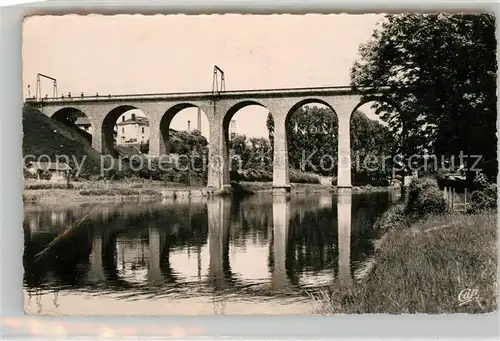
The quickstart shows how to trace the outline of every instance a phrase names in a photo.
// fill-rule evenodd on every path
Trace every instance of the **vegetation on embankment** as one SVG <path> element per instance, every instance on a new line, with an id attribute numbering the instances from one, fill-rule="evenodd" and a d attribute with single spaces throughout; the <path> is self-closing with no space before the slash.
<path id="1" fill-rule="evenodd" d="M 290 193 L 326 192 L 325 191 L 329 192 L 336 193 L 337 189 L 336 187 L 329 184 L 313 183 L 296 183 L 290 182 Z M 269 192 L 273 191 L 273 187 L 272 182 L 243 181 L 236 183 L 241 187 L 248 191 L 253 192 Z M 373 187 L 369 185 L 365 186 L 356 186 L 352 187 L 352 193 L 367 193 L 374 192 L 387 191 L 391 189 L 391 187 Z"/>
<path id="2" fill-rule="evenodd" d="M 162 196 L 161 192 L 149 189 L 145 189 L 140 191 L 132 189 L 126 188 L 110 188 L 106 189 L 83 190 L 78 193 L 84 196 L 139 196 L 156 196 L 160 197 Z"/>
<path id="3" fill-rule="evenodd" d="M 474 211 L 464 214 L 449 211 L 435 180 L 431 179 L 420 179 L 412 182 L 405 200 L 391 208 L 375 225 L 384 235 L 375 255 L 376 261 L 373 269 L 364 280 L 357 282 L 352 281 L 347 286 L 334 285 L 313 296 L 316 312 L 322 314 L 349 313 L 445 313 L 460 312 L 469 313 L 494 311 L 497 306 L 496 286 L 497 268 L 497 217 L 496 209 L 473 202 Z M 462 291 L 477 289 L 477 298 L 462 305 L 459 295 Z M 496 195 L 493 184 L 488 184 L 483 192 Z M 484 202 L 492 202 L 490 198 Z"/>
<path id="4" fill-rule="evenodd" d="M 117 201 L 152 201 L 161 200 L 163 197 L 162 193 L 158 191 L 150 189 L 136 190 L 124 188 L 108 188 L 106 189 L 91 189 L 87 190 L 71 189 L 51 189 L 29 190 L 25 190 L 23 194 L 23 200 L 25 203 L 44 204 L 50 204 L 52 203 L 60 205 L 66 202 L 79 203 L 110 201 L 116 202 Z"/>
<path id="5" fill-rule="evenodd" d="M 92 148 L 90 143 L 78 132 L 58 121 L 48 117 L 35 108 L 28 105 L 24 105 L 23 110 L 23 157 L 33 156 L 37 158 L 43 155 L 50 157 L 51 161 L 55 162 L 57 156 L 69 156 L 69 166 L 75 168 L 75 161 L 80 165 L 84 159 L 82 171 L 80 175 L 84 177 L 93 174 L 99 174 L 100 170 L 101 154 Z M 36 161 L 28 159 L 25 161 Z"/>
<path id="6" fill-rule="evenodd" d="M 25 185 L 23 199 L 24 203 L 43 204 L 55 204 L 63 202 L 81 203 L 100 202 L 115 202 L 140 200 L 145 201 L 161 200 L 163 198 L 172 198 L 210 196 L 216 194 L 201 186 L 187 186 L 177 183 L 173 183 L 166 186 L 162 181 L 151 181 L 140 183 L 124 183 L 120 182 L 108 183 L 102 181 L 92 182 L 72 182 L 69 187 L 64 183 L 37 183 Z M 231 195 L 239 197 L 260 193 L 269 193 L 273 191 L 272 183 L 246 182 L 240 183 L 232 182 Z M 336 188 L 319 184 L 291 184 L 291 193 L 305 193 L 330 192 L 335 193 Z M 353 193 L 387 190 L 389 188 L 378 188 L 367 190 L 363 188 L 354 188 Z"/>

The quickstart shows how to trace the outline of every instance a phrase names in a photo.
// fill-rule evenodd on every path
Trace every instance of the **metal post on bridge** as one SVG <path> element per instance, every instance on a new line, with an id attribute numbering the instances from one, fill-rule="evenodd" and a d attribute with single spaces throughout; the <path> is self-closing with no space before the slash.
<path id="1" fill-rule="evenodd" d="M 45 78 L 51 80 L 53 83 L 53 98 L 56 98 L 57 96 L 57 80 L 54 78 L 50 76 L 40 73 L 38 73 L 37 76 L 36 95 L 36 100 L 40 100 L 42 98 L 41 89 L 41 78 Z"/>
<path id="2" fill-rule="evenodd" d="M 214 104 L 217 99 L 217 96 L 219 96 L 221 92 L 225 91 L 225 78 L 224 71 L 216 65 L 214 65 L 213 81 L 212 88 L 212 97 L 214 102 Z M 219 75 L 220 77 L 220 90 L 219 87 Z"/>

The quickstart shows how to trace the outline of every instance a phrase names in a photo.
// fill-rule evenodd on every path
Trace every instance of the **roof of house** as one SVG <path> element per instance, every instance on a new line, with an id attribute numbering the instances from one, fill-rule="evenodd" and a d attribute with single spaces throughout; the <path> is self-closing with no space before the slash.
<path id="1" fill-rule="evenodd" d="M 70 170 L 71 168 L 70 166 L 63 162 L 39 162 L 31 161 L 33 162 L 29 162 L 27 166 L 31 165 L 41 170 Z"/>
<path id="2" fill-rule="evenodd" d="M 90 125 L 90 120 L 85 116 L 81 116 L 80 118 L 79 116 L 75 122 L 75 125 Z"/>
<path id="3" fill-rule="evenodd" d="M 134 145 L 129 146 L 123 145 L 117 145 L 116 144 L 115 149 L 120 155 L 130 157 L 136 155 L 140 155 L 141 153 L 140 149 L 138 146 Z"/>
<path id="4" fill-rule="evenodd" d="M 121 121 L 116 124 L 122 126 L 120 125 L 137 124 L 147 126 L 149 126 L 149 122 L 148 121 L 145 117 L 138 116 L 133 119 L 131 118 L 124 121 Z"/>

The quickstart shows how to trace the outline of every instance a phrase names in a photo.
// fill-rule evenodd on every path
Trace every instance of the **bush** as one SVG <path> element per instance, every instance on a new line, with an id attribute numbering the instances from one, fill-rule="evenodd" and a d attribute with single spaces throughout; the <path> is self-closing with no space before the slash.
<path id="1" fill-rule="evenodd" d="M 487 176 L 485 174 L 478 172 L 475 176 L 473 180 L 473 185 L 475 188 L 482 189 L 489 186 L 487 185 L 489 185 Z"/>
<path id="2" fill-rule="evenodd" d="M 131 189 L 125 188 L 112 188 L 108 189 L 99 189 L 85 190 L 79 191 L 80 195 L 89 196 L 130 196 L 139 195 L 139 192 L 136 191 Z"/>
<path id="3" fill-rule="evenodd" d="M 173 181 L 175 174 L 171 171 L 169 171 L 162 175 L 161 180 L 165 182 L 166 183 L 173 182 Z"/>
<path id="4" fill-rule="evenodd" d="M 469 211 L 473 213 L 479 212 L 484 210 L 493 209 L 497 208 L 497 189 L 496 184 L 487 184 L 483 189 L 474 191 L 471 195 L 471 205 Z"/>
<path id="5" fill-rule="evenodd" d="M 400 203 L 390 207 L 379 219 L 377 219 L 373 227 L 378 230 L 385 231 L 397 228 L 402 226 L 406 224 L 405 213 L 406 206 L 402 203 Z"/>
<path id="6" fill-rule="evenodd" d="M 26 185 L 25 188 L 27 190 L 36 190 L 55 189 L 71 189 L 75 187 L 71 184 L 63 183 L 40 183 L 38 184 L 34 184 Z"/>
<path id="7" fill-rule="evenodd" d="M 307 173 L 295 170 L 290 170 L 290 182 L 293 183 L 304 183 L 321 184 L 319 176 L 315 175 L 316 174 Z"/>
<path id="8" fill-rule="evenodd" d="M 370 173 L 361 172 L 361 173 L 352 172 L 352 182 L 353 186 L 363 186 L 370 185 L 376 187 L 385 187 L 390 185 L 390 180 L 386 174 L 376 172 Z"/>
<path id="9" fill-rule="evenodd" d="M 29 171 L 25 169 L 23 171 L 24 178 L 27 179 L 37 179 L 37 174 Z"/>
<path id="10" fill-rule="evenodd" d="M 142 190 L 140 194 L 143 195 L 156 196 L 160 196 L 163 195 L 159 192 L 155 190 L 147 189 L 143 190 Z"/>
<path id="11" fill-rule="evenodd" d="M 189 178 L 186 171 L 186 173 L 178 171 L 177 174 L 174 175 L 174 182 L 185 184 L 187 184 L 189 179 Z"/>
<path id="12" fill-rule="evenodd" d="M 23 194 L 23 202 L 35 203 L 39 201 L 39 197 L 37 195 L 33 195 L 27 196 Z"/>
<path id="13" fill-rule="evenodd" d="M 424 178 L 420 179 L 415 179 L 411 182 L 406 203 L 405 213 L 412 219 L 417 220 L 425 217 L 430 214 L 444 214 L 447 210 L 447 205 L 442 193 L 438 186 L 437 181 L 431 178 Z"/>
<path id="14" fill-rule="evenodd" d="M 263 182 L 272 181 L 273 176 L 271 172 L 266 170 L 258 169 L 248 169 L 250 170 L 239 171 L 235 171 L 230 174 L 230 178 L 235 181 L 258 182 Z"/>
<path id="15" fill-rule="evenodd" d="M 40 179 L 46 180 L 50 180 L 52 176 L 52 173 L 50 171 L 46 170 L 45 170 L 40 173 Z"/>

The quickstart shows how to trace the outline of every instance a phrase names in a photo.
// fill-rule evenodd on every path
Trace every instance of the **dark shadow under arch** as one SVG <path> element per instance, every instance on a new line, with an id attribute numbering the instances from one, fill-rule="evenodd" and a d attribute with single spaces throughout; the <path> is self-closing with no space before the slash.
<path id="1" fill-rule="evenodd" d="M 89 118 L 85 113 L 78 109 L 73 107 L 67 107 L 59 110 L 52 114 L 50 118 L 62 123 L 76 131 L 90 143 L 92 143 L 92 135 L 89 131 L 95 128 Z M 89 127 L 88 130 L 83 129 L 78 126 Z"/>

